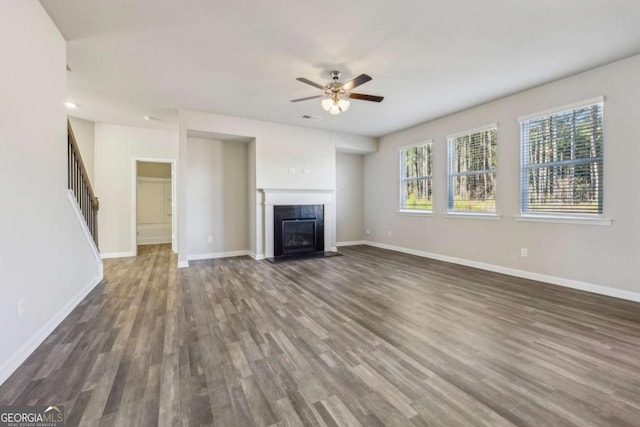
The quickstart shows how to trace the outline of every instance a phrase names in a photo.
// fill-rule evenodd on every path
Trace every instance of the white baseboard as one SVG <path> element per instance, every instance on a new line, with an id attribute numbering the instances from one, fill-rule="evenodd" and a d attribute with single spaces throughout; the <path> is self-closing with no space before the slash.
<path id="1" fill-rule="evenodd" d="M 366 241 L 362 240 L 357 240 L 359 241 L 353 241 L 337 242 L 336 245 L 337 247 L 350 246 L 358 245 L 362 245 L 366 244 Z"/>
<path id="2" fill-rule="evenodd" d="M 221 252 L 213 253 L 209 253 L 188 255 L 187 258 L 188 261 L 197 260 L 201 260 L 223 258 L 230 257 L 245 256 L 250 255 L 250 251 L 246 250 L 240 250 L 238 251 Z"/>
<path id="3" fill-rule="evenodd" d="M 57 313 L 17 350 L 13 354 L 11 357 L 0 366 L 0 385 L 2 385 L 13 373 L 31 354 L 58 326 L 95 287 L 98 284 L 102 281 L 102 270 L 99 275 L 93 279 L 86 285 Z"/>
<path id="4" fill-rule="evenodd" d="M 512 276 L 538 281 L 584 291 L 617 298 L 638 302 L 640 302 L 640 293 L 617 289 L 606 286 L 584 282 L 527 271 L 469 260 L 411 249 L 380 243 L 365 240 L 364 244 L 380 248 L 437 260 L 467 266 Z"/>
<path id="5" fill-rule="evenodd" d="M 265 255 L 263 254 L 257 254 L 254 252 L 250 251 L 249 250 L 248 255 L 255 260 L 263 260 L 265 259 Z"/>
<path id="6" fill-rule="evenodd" d="M 188 261 L 179 261 L 178 264 L 178 268 L 188 268 L 189 266 L 189 265 Z"/>
<path id="7" fill-rule="evenodd" d="M 105 259 L 114 258 L 131 257 L 136 256 L 135 252 L 130 251 L 128 252 L 122 252 L 106 253 L 102 253 L 100 258 Z"/>

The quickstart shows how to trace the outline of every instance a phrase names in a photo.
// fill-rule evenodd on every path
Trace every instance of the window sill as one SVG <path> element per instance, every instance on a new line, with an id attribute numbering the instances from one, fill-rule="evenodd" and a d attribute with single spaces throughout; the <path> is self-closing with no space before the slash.
<path id="1" fill-rule="evenodd" d="M 486 213 L 468 212 L 470 213 L 462 212 L 450 212 L 442 215 L 447 218 L 464 219 L 471 219 L 494 220 L 501 220 L 502 216 L 495 213 Z"/>
<path id="2" fill-rule="evenodd" d="M 612 225 L 612 220 L 607 218 L 594 218 L 574 216 L 557 216 L 535 215 L 522 215 L 514 217 L 515 221 L 525 222 L 559 223 L 564 224 L 596 225 L 607 226 Z"/>
<path id="3" fill-rule="evenodd" d="M 399 215 L 410 216 L 435 216 L 433 212 L 434 211 L 428 210 L 406 209 L 401 209 L 397 211 L 398 216 Z"/>

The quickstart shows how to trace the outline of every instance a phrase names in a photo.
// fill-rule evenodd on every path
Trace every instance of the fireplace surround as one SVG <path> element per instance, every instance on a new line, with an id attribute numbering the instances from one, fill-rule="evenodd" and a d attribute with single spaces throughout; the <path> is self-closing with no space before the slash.
<path id="1" fill-rule="evenodd" d="M 335 190 L 316 189 L 312 190 L 302 189 L 286 189 L 260 188 L 258 202 L 263 220 L 258 223 L 258 231 L 257 236 L 261 239 L 257 243 L 258 248 L 263 248 L 265 259 L 277 259 L 274 252 L 275 246 L 275 238 L 274 215 L 276 206 L 297 205 L 321 205 L 323 209 L 323 217 L 322 248 L 318 245 L 320 251 L 328 252 L 336 250 L 334 242 L 335 230 L 335 205 L 334 200 Z M 318 231 L 316 231 L 316 240 L 318 237 Z"/>

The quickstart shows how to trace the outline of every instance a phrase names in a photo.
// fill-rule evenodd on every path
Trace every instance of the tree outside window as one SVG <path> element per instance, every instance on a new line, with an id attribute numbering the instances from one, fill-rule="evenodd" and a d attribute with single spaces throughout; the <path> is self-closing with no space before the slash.
<path id="1" fill-rule="evenodd" d="M 493 125 L 482 129 L 459 134 L 448 138 L 448 212 L 465 212 L 496 213 L 496 175 L 497 153 L 497 127 Z"/>
<path id="2" fill-rule="evenodd" d="M 432 142 L 428 142 L 406 148 L 400 149 L 400 210 L 432 211 L 433 207 L 432 178 Z"/>

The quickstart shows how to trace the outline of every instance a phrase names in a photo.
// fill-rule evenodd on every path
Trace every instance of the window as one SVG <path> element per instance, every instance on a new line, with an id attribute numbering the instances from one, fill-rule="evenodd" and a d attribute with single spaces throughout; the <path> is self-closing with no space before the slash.
<path id="1" fill-rule="evenodd" d="M 602 129 L 603 117 L 603 100 L 600 98 L 577 107 L 521 120 L 521 210 L 523 214 L 586 215 L 599 215 L 603 213 L 602 193 L 603 185 L 603 133 Z"/>
<path id="2" fill-rule="evenodd" d="M 400 150 L 400 210 L 415 210 L 430 211 L 433 209 L 432 180 L 432 141 L 404 148 Z"/>
<path id="3" fill-rule="evenodd" d="M 497 148 L 497 125 L 492 125 L 480 129 L 461 133 L 448 137 L 448 211 L 455 213 L 496 213 L 496 170 Z"/>

